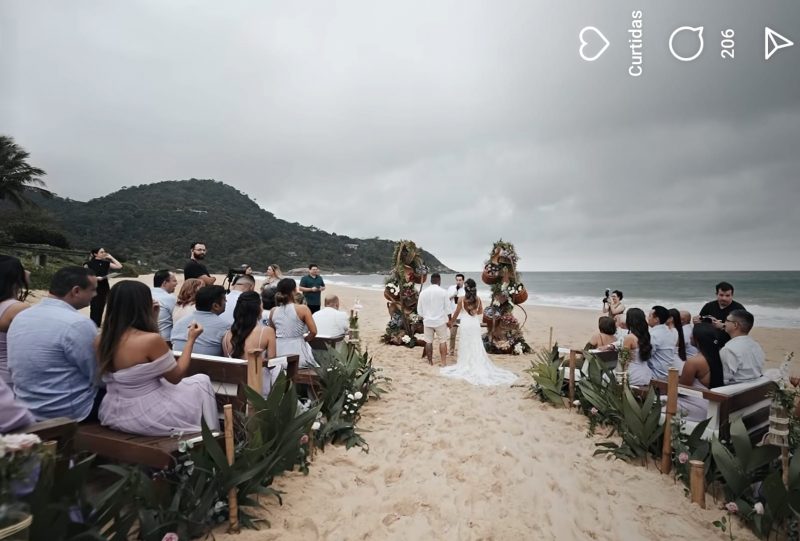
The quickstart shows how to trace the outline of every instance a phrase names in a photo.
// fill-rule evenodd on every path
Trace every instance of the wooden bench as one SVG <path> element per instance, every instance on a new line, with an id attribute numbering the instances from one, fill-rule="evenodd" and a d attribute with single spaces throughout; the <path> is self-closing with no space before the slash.
<path id="1" fill-rule="evenodd" d="M 319 376 L 315 368 L 311 367 L 298 369 L 294 375 L 290 374 L 291 380 L 295 385 L 303 385 L 307 386 L 313 399 L 318 399 L 321 393 L 321 386 L 319 380 Z M 322 337 L 318 336 L 309 341 L 310 347 L 317 363 L 321 357 L 330 355 L 329 349 L 335 349 L 344 342 L 345 335 L 334 337 Z"/>
<path id="2" fill-rule="evenodd" d="M 707 418 L 712 419 L 704 432 L 703 439 L 715 437 L 725 440 L 729 438 L 730 424 L 737 419 L 742 419 L 752 441 L 760 440 L 764 433 L 768 430 L 771 399 L 767 395 L 778 386 L 772 379 L 762 376 L 756 380 L 719 387 L 706 391 L 683 385 L 677 385 L 677 395 L 704 399 L 708 401 Z M 669 386 L 666 380 L 652 380 L 651 385 L 664 395 L 669 395 Z M 686 433 L 690 433 L 697 426 L 697 422 L 686 420 L 683 429 Z"/>
<path id="3" fill-rule="evenodd" d="M 561 370 L 564 375 L 564 379 L 568 382 L 568 395 L 570 408 L 574 400 L 575 383 L 585 375 L 585 362 L 578 366 L 578 358 L 581 357 L 585 361 L 587 350 L 568 348 L 559 348 L 558 353 L 566 356 L 566 366 L 562 365 Z M 613 370 L 617 366 L 618 354 L 617 350 L 604 351 L 592 350 L 588 350 L 588 352 L 599 360 L 605 368 Z"/>
<path id="4" fill-rule="evenodd" d="M 97 424 L 79 425 L 75 442 L 76 449 L 88 451 L 103 457 L 117 461 L 142 465 L 158 469 L 165 469 L 173 465 L 181 442 L 193 444 L 203 441 L 200 433 L 185 434 L 180 437 L 148 436 L 135 435 L 110 429 Z M 193 353 L 187 375 L 204 374 L 209 376 L 214 387 L 217 402 L 220 407 L 230 403 L 235 411 L 245 412 L 246 402 L 242 386 L 246 384 L 258 392 L 262 389 L 262 370 L 286 362 L 289 374 L 296 369 L 300 357 L 295 355 L 267 360 L 255 354 L 248 360 L 234 359 Z M 174 352 L 175 356 L 179 356 L 181 352 Z"/>
<path id="5" fill-rule="evenodd" d="M 66 472 L 69 466 L 69 461 L 73 454 L 75 440 L 75 436 L 78 425 L 77 421 L 64 417 L 51 419 L 37 422 L 22 428 L 17 429 L 11 432 L 19 434 L 24 433 L 31 434 L 35 434 L 40 438 L 42 442 L 54 442 L 56 451 L 56 471 L 59 475 Z"/>

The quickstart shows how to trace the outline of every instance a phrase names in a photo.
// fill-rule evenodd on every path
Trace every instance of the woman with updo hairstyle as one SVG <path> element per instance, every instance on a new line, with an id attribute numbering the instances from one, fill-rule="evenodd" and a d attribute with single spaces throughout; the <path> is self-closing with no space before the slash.
<path id="1" fill-rule="evenodd" d="M 114 285 L 109 292 L 106 316 L 97 343 L 98 370 L 107 389 L 98 413 L 101 424 L 120 431 L 148 436 L 169 436 L 179 432 L 191 433 L 200 431 L 202 418 L 211 430 L 219 430 L 219 423 L 214 389 L 208 376 L 204 374 L 187 376 L 194 344 L 204 329 L 194 321 L 188 330 L 188 339 L 177 361 L 168 345 L 160 335 L 150 287 L 137 281 L 125 280 Z"/>
<path id="2" fill-rule="evenodd" d="M 727 344 L 728 337 L 725 332 L 717 329 L 710 323 L 701 323 L 694 325 L 690 339 L 692 343 L 698 350 L 698 354 L 687 359 L 679 376 L 679 383 L 701 390 L 707 390 L 724 385 L 722 364 L 719 352 Z M 687 420 L 702 421 L 708 417 L 708 404 L 706 400 L 698 397 L 678 396 L 678 408 Z"/>
<path id="3" fill-rule="evenodd" d="M 278 282 L 275 298 L 276 306 L 270 310 L 269 321 L 276 333 L 276 356 L 282 356 L 296 354 L 300 356 L 299 368 L 318 366 L 308 343 L 317 335 L 317 329 L 310 310 L 307 306 L 295 303 L 296 281 L 290 278 L 283 278 Z"/>
<path id="4" fill-rule="evenodd" d="M 652 373 L 647 361 L 649 360 L 652 353 L 652 347 L 649 329 L 644 312 L 638 308 L 631 308 L 626 315 L 626 323 L 629 333 L 624 339 L 622 347 L 631 350 L 631 357 L 628 366 L 628 381 L 631 386 L 648 386 L 652 378 Z"/>
<path id="5" fill-rule="evenodd" d="M 234 320 L 230 330 L 224 335 L 221 346 L 226 357 L 248 360 L 248 352 L 255 350 L 262 350 L 262 358 L 268 359 L 276 356 L 276 337 L 274 329 L 261 323 L 262 315 L 262 306 L 261 297 L 257 292 L 249 291 L 241 294 L 238 298 L 233 314 Z M 270 392 L 272 384 L 277 377 L 278 370 L 263 370 L 262 395 L 266 397 Z M 274 371 L 274 377 L 269 373 Z"/>
<path id="6" fill-rule="evenodd" d="M 19 259 L 15 257 L 6 255 L 0 255 L 0 378 L 13 390 L 10 372 L 8 368 L 7 347 L 7 332 L 14 318 L 21 312 L 29 307 L 24 301 L 28 294 L 29 281 L 28 275 Z"/>
<path id="7" fill-rule="evenodd" d="M 180 289 L 177 298 L 176 305 L 173 311 L 173 321 L 177 322 L 187 315 L 195 311 L 195 300 L 197 292 L 204 284 L 202 280 L 195 278 L 190 278 L 185 280 Z"/>

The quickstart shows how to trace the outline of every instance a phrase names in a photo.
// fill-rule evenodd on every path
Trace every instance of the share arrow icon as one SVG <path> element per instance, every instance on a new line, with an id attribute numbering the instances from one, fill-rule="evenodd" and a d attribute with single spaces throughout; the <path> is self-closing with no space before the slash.
<path id="1" fill-rule="evenodd" d="M 793 46 L 794 42 L 768 27 L 765 27 L 764 38 L 764 48 L 765 60 L 769 60 L 778 50 Z"/>

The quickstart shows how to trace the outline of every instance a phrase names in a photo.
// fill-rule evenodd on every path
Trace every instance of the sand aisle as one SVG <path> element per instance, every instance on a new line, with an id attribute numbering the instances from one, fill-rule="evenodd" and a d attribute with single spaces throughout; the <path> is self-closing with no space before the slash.
<path id="1" fill-rule="evenodd" d="M 681 486 L 655 470 L 591 456 L 600 437 L 587 438 L 585 417 L 544 405 L 529 397 L 530 378 L 521 371 L 530 364 L 530 357 L 495 356 L 496 363 L 521 375 L 513 388 L 482 388 L 438 376 L 438 369 L 420 361 L 420 351 L 378 343 L 387 318 L 381 294 L 331 286 L 327 293 L 337 293 L 348 308 L 357 295 L 365 306 L 361 319 L 362 333 L 376 362 L 393 381 L 393 389 L 381 400 L 372 400 L 363 408 L 361 426 L 370 448 L 369 454 L 333 446 L 318 454 L 307 477 L 293 472 L 275 480 L 275 487 L 285 491 L 283 507 L 270 500 L 262 514 L 273 526 L 231 537 L 218 528 L 215 538 L 228 541 L 311 539 L 447 539 L 577 539 L 621 540 L 684 539 L 723 539 L 711 523 L 723 514 L 719 509 L 702 510 L 690 504 Z M 547 340 L 547 333 L 528 334 L 534 344 Z M 736 528 L 737 539 L 756 539 L 743 529 Z M 546 326 L 532 324 L 543 315 L 534 310 L 528 329 Z M 586 333 L 580 326 L 570 332 L 583 338 Z M 596 320 L 596 314 L 588 314 L 588 321 Z"/>

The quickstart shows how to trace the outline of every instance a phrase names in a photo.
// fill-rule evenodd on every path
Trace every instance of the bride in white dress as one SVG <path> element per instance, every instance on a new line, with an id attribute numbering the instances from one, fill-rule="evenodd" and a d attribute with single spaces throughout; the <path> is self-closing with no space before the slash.
<path id="1" fill-rule="evenodd" d="M 517 379 L 516 375 L 493 364 L 485 351 L 482 338 L 481 324 L 483 313 L 482 303 L 477 294 L 476 282 L 469 278 L 465 284 L 465 296 L 459 300 L 458 305 L 452 317 L 453 322 L 461 313 L 458 337 L 458 359 L 455 365 L 444 367 L 439 370 L 442 375 L 448 377 L 463 379 L 474 385 L 509 385 Z"/>

